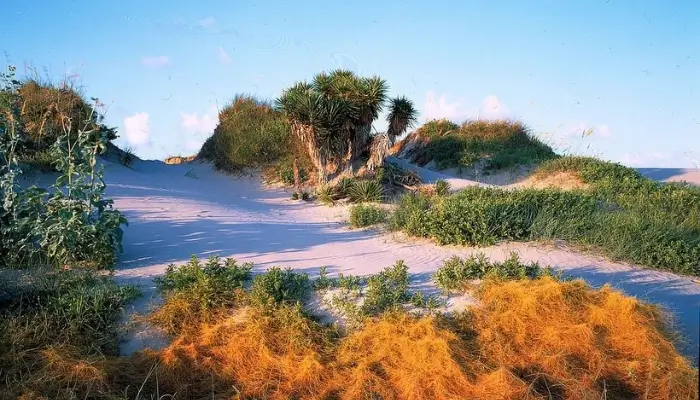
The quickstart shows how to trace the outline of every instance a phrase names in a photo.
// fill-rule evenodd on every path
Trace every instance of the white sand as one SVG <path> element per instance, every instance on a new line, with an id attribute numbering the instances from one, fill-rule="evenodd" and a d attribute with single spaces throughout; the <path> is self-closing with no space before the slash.
<path id="1" fill-rule="evenodd" d="M 125 228 L 124 247 L 116 275 L 119 280 L 141 284 L 147 294 L 134 308 L 142 312 L 153 294 L 151 278 L 163 273 L 168 263 L 185 263 L 193 253 L 200 257 L 219 255 L 255 263 L 257 272 L 275 265 L 290 267 L 315 274 L 320 266 L 327 266 L 330 275 L 340 272 L 360 275 L 374 273 L 402 258 L 408 265 L 414 287 L 434 289 L 429 276 L 451 255 L 468 255 L 475 251 L 483 251 L 494 259 L 504 260 L 510 251 L 517 251 L 522 259 L 556 267 L 571 275 L 584 278 L 594 286 L 609 283 L 628 294 L 665 307 L 676 315 L 677 328 L 687 339 L 680 345 L 685 354 L 697 358 L 699 329 L 700 284 L 697 280 L 668 273 L 607 261 L 602 258 L 580 254 L 561 248 L 536 247 L 530 244 L 515 243 L 482 249 L 437 246 L 433 244 L 369 230 L 350 230 L 344 226 L 347 210 L 343 207 L 328 207 L 289 199 L 289 193 L 281 189 L 264 188 L 258 179 L 229 177 L 212 171 L 210 166 L 203 164 L 166 165 L 155 161 L 139 161 L 129 169 L 109 162 L 106 174 L 107 194 L 115 200 L 115 206 L 129 218 L 129 226 Z M 132 337 L 121 349 L 127 353 L 152 342 Z M 475 183 L 453 178 L 451 182 L 454 189 Z"/>

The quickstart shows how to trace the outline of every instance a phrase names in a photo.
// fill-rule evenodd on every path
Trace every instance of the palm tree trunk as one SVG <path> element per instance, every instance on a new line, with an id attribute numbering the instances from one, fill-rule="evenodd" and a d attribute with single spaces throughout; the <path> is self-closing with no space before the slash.
<path id="1" fill-rule="evenodd" d="M 327 171 L 326 173 L 327 158 L 317 144 L 315 138 L 315 134 L 312 126 L 305 125 L 300 123 L 294 122 L 292 125 L 292 131 L 300 138 L 301 142 L 305 144 L 309 156 L 317 171 L 319 184 L 327 183 Z"/>

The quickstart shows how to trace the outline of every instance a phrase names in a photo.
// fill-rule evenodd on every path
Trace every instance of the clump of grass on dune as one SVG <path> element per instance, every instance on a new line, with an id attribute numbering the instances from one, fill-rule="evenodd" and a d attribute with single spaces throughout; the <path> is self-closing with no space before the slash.
<path id="1" fill-rule="evenodd" d="M 352 227 L 359 228 L 378 224 L 384 222 L 388 216 L 388 211 L 377 206 L 360 204 L 353 206 L 350 210 L 350 224 Z"/>
<path id="2" fill-rule="evenodd" d="M 0 368 L 3 377 L 0 386 L 0 398 L 43 398 L 83 398 L 89 396 L 100 398 L 111 390 L 106 374 L 107 357 L 117 355 L 121 332 L 118 326 L 118 319 L 124 304 L 138 295 L 138 290 L 131 286 L 117 286 L 107 277 L 88 271 L 49 271 L 42 269 L 20 271 L 14 270 L 2 270 L 0 284 Z"/>
<path id="3" fill-rule="evenodd" d="M 677 353 L 663 328 L 665 321 L 656 307 L 644 304 L 607 287 L 597 290 L 587 287 L 583 281 L 560 282 L 548 277 L 535 280 L 488 282 L 478 295 L 479 303 L 473 310 L 457 318 L 457 326 L 465 332 L 472 332 L 485 365 L 495 368 L 505 368 L 539 396 L 559 398 L 626 398 L 697 399 L 697 372 Z"/>
<path id="4" fill-rule="evenodd" d="M 408 195 L 399 201 L 398 207 L 390 222 L 391 226 L 415 236 L 430 237 L 443 244 L 491 245 L 503 240 L 542 240 L 563 239 L 574 245 L 599 251 L 613 259 L 630 261 L 651 267 L 700 276 L 700 189 L 682 184 L 663 184 L 641 177 L 634 171 L 621 166 L 594 160 L 562 159 L 545 163 L 538 174 L 543 174 L 571 167 L 581 171 L 581 178 L 590 186 L 585 190 L 530 189 L 516 190 L 470 187 L 448 197 L 431 197 L 414 194 Z"/>
<path id="5" fill-rule="evenodd" d="M 219 123 L 212 135 L 204 143 L 198 157 L 211 161 L 219 169 L 229 172 L 237 172 L 249 168 L 267 168 L 269 176 L 287 183 L 293 183 L 293 164 L 295 157 L 299 164 L 302 180 L 307 178 L 313 167 L 301 143 L 292 135 L 290 126 L 282 114 L 269 103 L 250 96 L 239 95 L 219 113 Z"/>
<path id="6" fill-rule="evenodd" d="M 547 145 L 535 137 L 525 125 L 519 122 L 511 121 L 468 121 L 459 126 L 449 121 L 443 120 L 429 122 L 417 129 L 411 138 L 421 143 L 407 155 L 411 161 L 423 166 L 432 161 L 438 169 L 457 167 L 474 167 L 477 163 L 481 163 L 484 170 L 496 170 L 509 168 L 521 165 L 529 165 L 557 157 L 554 151 Z"/>

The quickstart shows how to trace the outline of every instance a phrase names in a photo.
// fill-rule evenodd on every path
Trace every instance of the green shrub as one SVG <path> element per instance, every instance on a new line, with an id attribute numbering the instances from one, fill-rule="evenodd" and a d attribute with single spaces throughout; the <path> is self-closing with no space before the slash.
<path id="1" fill-rule="evenodd" d="M 362 180 L 358 181 L 355 181 L 348 191 L 349 197 L 352 202 L 380 202 L 384 197 L 384 190 L 380 183 L 374 180 Z"/>
<path id="2" fill-rule="evenodd" d="M 448 195 L 450 190 L 451 186 L 449 182 L 443 179 L 438 179 L 435 183 L 435 193 L 439 196 L 444 196 Z"/>
<path id="3" fill-rule="evenodd" d="M 395 231 L 399 230 L 403 230 L 412 235 L 422 237 L 428 235 L 425 229 L 426 215 L 426 211 L 430 208 L 432 203 L 428 197 L 422 194 L 413 192 L 409 192 L 399 198 L 398 206 L 390 216 L 389 221 L 390 229 Z"/>
<path id="4" fill-rule="evenodd" d="M 381 223 L 385 221 L 388 214 L 387 210 L 371 205 L 363 205 L 361 204 L 353 206 L 350 210 L 350 226 L 357 228 L 364 227 Z"/>
<path id="5" fill-rule="evenodd" d="M 462 288 L 467 282 L 488 277 L 504 280 L 523 279 L 534 279 L 544 275 L 553 276 L 553 271 L 550 267 L 542 269 L 539 264 L 535 262 L 528 264 L 522 264 L 517 253 L 511 252 L 509 258 L 503 263 L 495 262 L 491 262 L 484 253 L 479 253 L 475 256 L 473 255 L 468 258 L 462 258 L 455 256 L 445 261 L 442 267 L 437 270 L 433 276 L 438 286 L 443 289 L 448 291 Z"/>
<path id="6" fill-rule="evenodd" d="M 401 304 L 408 301 L 411 297 L 408 291 L 409 279 L 408 268 L 402 260 L 398 260 L 392 267 L 388 267 L 377 274 L 370 276 L 367 280 L 367 287 L 364 301 L 361 308 L 362 315 L 377 315 Z"/>
<path id="7" fill-rule="evenodd" d="M 17 162 L 22 126 L 20 122 L 25 104 L 14 76 L 14 69 L 0 76 L 2 85 L 2 104 L 5 108 L 0 114 L 0 196 L 2 203 L 0 210 L 0 261 L 7 265 L 28 266 L 37 263 L 49 263 L 57 267 L 72 266 L 86 266 L 100 269 L 113 267 L 117 252 L 121 251 L 122 232 L 121 225 L 127 222 L 120 212 L 112 208 L 113 201 L 104 197 L 105 188 L 102 167 L 97 161 L 97 156 L 105 151 L 110 137 L 106 132 L 79 129 L 74 133 L 70 128 L 55 137 L 50 151 L 55 156 L 54 165 L 61 174 L 49 191 L 35 187 L 21 189 L 16 179 L 22 171 Z"/>
<path id="8" fill-rule="evenodd" d="M 294 183 L 292 167 L 294 158 L 298 159 L 304 179 L 313 168 L 301 144 L 292 136 L 290 125 L 280 112 L 275 110 L 270 103 L 249 96 L 239 95 L 219 113 L 219 122 L 212 135 L 204 143 L 199 153 L 200 158 L 212 161 L 216 168 L 229 172 L 237 172 L 245 168 L 274 167 L 277 178 L 290 184 Z"/>
<path id="9" fill-rule="evenodd" d="M 154 278 L 157 289 L 170 294 L 189 293 L 201 300 L 205 309 L 224 306 L 232 300 L 233 292 L 237 289 L 241 289 L 251 278 L 252 263 L 245 263 L 240 266 L 235 259 L 229 258 L 222 261 L 220 257 L 209 257 L 206 263 L 202 264 L 194 254 L 188 262 L 177 267 L 174 263 L 167 266 L 164 276 Z"/>
<path id="10" fill-rule="evenodd" d="M 276 267 L 271 267 L 266 273 L 255 276 L 253 283 L 251 294 L 254 302 L 258 304 L 268 306 L 286 303 L 301 303 L 306 300 L 311 293 L 312 286 L 308 274 L 295 272 L 289 268 L 283 269 Z"/>

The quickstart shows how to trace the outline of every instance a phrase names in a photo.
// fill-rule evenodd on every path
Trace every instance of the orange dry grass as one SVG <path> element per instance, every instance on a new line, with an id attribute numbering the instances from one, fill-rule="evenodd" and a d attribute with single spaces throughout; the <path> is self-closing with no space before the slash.
<path id="1" fill-rule="evenodd" d="M 469 354 L 474 352 L 468 342 L 461 339 L 453 332 L 439 325 L 434 317 L 419 318 L 401 314 L 387 316 L 375 322 L 370 322 L 357 332 L 346 338 L 339 347 L 335 372 L 336 391 L 341 399 L 355 399 L 370 398 L 415 400 L 422 399 L 475 399 L 512 398 L 526 391 L 526 386 L 506 372 L 501 371 L 489 372 Z M 483 376 L 477 382 L 477 376 Z"/>
<path id="2" fill-rule="evenodd" d="M 304 317 L 298 308 L 286 307 L 275 311 L 274 315 L 255 309 L 249 310 L 242 319 L 238 314 L 227 317 L 214 324 L 202 324 L 198 332 L 190 329 L 178 336 L 170 346 L 158 352 L 148 352 L 142 355 L 141 366 L 158 360 L 159 388 L 154 387 L 154 382 L 150 382 L 152 394 L 158 389 L 161 395 L 177 393 L 177 398 L 200 399 L 211 399 L 214 392 L 217 398 L 254 398 L 277 399 L 300 398 L 323 398 L 324 386 L 330 372 L 324 365 L 328 329 L 321 326 Z"/>
<path id="3" fill-rule="evenodd" d="M 105 371 L 106 363 L 106 357 L 78 355 L 71 347 L 51 347 L 41 350 L 34 350 L 21 354 L 21 360 L 16 360 L 17 370 L 3 370 L 0 374 L 4 380 L 0 385 L 0 399 L 43 399 L 48 394 L 53 398 L 101 398 L 106 393 L 110 391 L 107 381 L 107 375 Z"/>
<path id="4" fill-rule="evenodd" d="M 581 281 L 560 282 L 550 278 L 501 282 L 487 280 L 478 292 L 479 305 L 454 317 L 421 317 L 395 312 L 368 321 L 359 329 L 342 338 L 337 337 L 334 330 L 311 321 L 298 307 L 285 307 L 269 310 L 250 308 L 215 314 L 213 323 L 191 321 L 168 348 L 158 351 L 145 351 L 131 358 L 118 359 L 108 370 L 111 387 L 128 388 L 120 392 L 132 399 L 141 384 L 146 379 L 141 395 L 146 398 L 170 394 L 182 399 L 291 399 L 499 399 L 697 399 L 697 372 L 680 356 L 664 333 L 662 319 L 658 310 L 608 288 L 593 290 Z M 74 379 L 76 370 L 85 376 L 85 381 L 101 384 L 103 375 L 86 365 L 68 364 L 61 375 Z"/>
<path id="5" fill-rule="evenodd" d="M 550 175 L 542 174 L 535 174 L 525 181 L 517 185 L 520 186 L 542 189 L 543 188 L 552 188 L 552 187 L 564 190 L 586 189 L 590 186 L 583 182 L 581 178 L 576 173 L 561 171 Z"/>
<path id="6" fill-rule="evenodd" d="M 469 327 L 478 333 L 478 342 L 484 359 L 492 365 L 506 368 L 514 372 L 530 383 L 532 389 L 543 396 L 549 393 L 559 398 L 576 399 L 600 398 L 604 394 L 611 398 L 697 399 L 697 373 L 677 351 L 662 330 L 663 320 L 658 310 L 606 287 L 599 290 L 590 290 L 582 281 L 558 282 L 549 277 L 534 281 L 519 281 L 486 284 L 480 296 L 481 304 L 469 319 Z"/>

